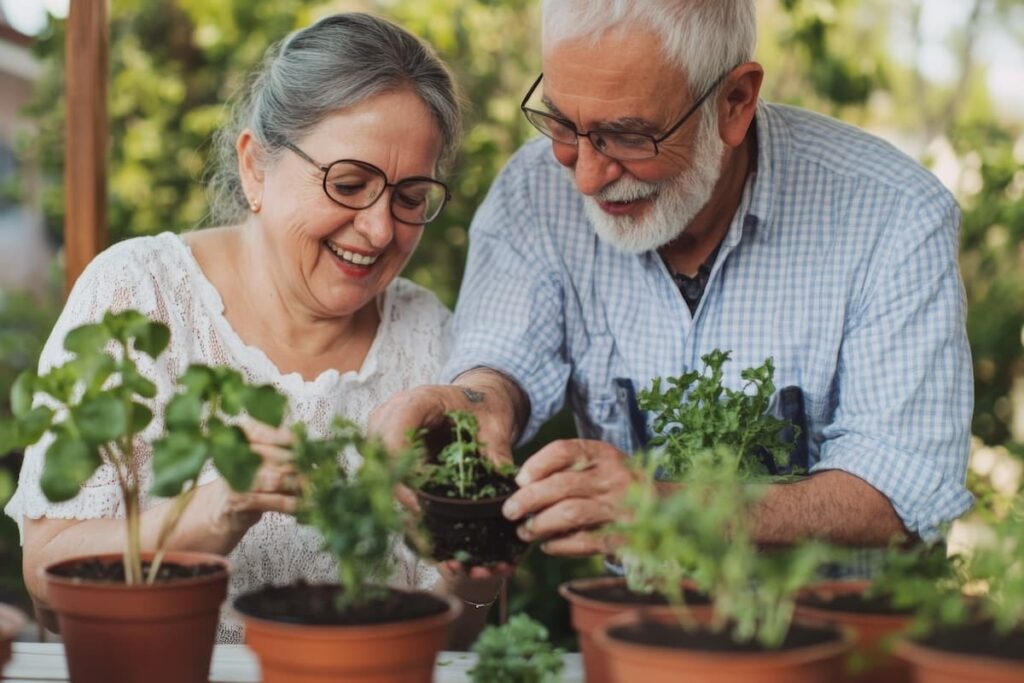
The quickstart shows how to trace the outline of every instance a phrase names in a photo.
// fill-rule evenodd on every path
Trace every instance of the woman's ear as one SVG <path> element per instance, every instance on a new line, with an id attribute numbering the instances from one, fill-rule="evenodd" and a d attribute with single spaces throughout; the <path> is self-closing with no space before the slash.
<path id="1" fill-rule="evenodd" d="M 261 161 L 262 149 L 254 137 L 251 130 L 246 128 L 239 136 L 236 142 L 239 175 L 249 208 L 254 213 L 258 213 L 262 205 L 264 172 Z"/>
<path id="2" fill-rule="evenodd" d="M 747 62 L 733 70 L 724 83 L 723 100 L 719 118 L 720 135 L 724 143 L 731 147 L 736 147 L 744 140 L 755 115 L 764 73 L 761 65 L 755 62 Z"/>

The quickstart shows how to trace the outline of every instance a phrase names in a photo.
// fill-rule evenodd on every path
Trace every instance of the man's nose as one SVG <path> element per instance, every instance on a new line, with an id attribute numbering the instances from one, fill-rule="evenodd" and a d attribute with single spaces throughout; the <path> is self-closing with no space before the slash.
<path id="1" fill-rule="evenodd" d="M 576 149 L 576 158 L 574 166 L 574 177 L 578 189 L 582 194 L 590 196 L 597 194 L 610 183 L 621 177 L 623 170 L 621 164 L 598 151 L 589 139 L 581 136 Z"/>

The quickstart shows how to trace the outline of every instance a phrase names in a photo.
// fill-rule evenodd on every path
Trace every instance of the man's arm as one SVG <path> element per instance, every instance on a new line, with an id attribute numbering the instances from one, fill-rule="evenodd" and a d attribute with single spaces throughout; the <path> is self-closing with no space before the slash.
<path id="1" fill-rule="evenodd" d="M 886 546 L 893 538 L 906 538 L 908 533 L 887 497 L 858 477 L 842 471 L 833 470 L 819 473 L 799 482 L 769 486 L 754 511 L 754 541 L 764 545 L 782 545 L 794 543 L 802 539 L 814 538 L 841 545 L 860 546 Z"/>

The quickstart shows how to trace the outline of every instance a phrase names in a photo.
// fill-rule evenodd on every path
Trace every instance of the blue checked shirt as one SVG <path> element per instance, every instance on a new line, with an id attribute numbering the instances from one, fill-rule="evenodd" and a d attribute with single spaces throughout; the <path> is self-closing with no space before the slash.
<path id="1" fill-rule="evenodd" d="M 455 316 L 455 347 L 443 374 L 446 381 L 473 367 L 486 366 L 511 376 L 526 391 L 532 407 L 524 441 L 568 399 L 583 437 L 601 439 L 631 453 L 640 445 L 621 388 L 624 379 L 640 390 L 658 376 L 674 376 L 701 366 L 700 356 L 716 348 L 732 351 L 725 383 L 741 388 L 740 370 L 774 358 L 776 387 L 795 385 L 804 391 L 811 471 L 834 469 L 854 474 L 887 496 L 908 529 L 929 540 L 938 538 L 940 526 L 967 511 L 973 502 L 965 486 L 973 397 L 971 359 L 965 332 L 965 298 L 957 264 L 959 213 L 956 202 L 935 177 L 887 143 L 837 121 L 802 110 L 762 103 L 757 111 L 758 161 L 716 260 L 703 298 L 692 316 L 658 254 L 627 255 L 600 241 L 583 213 L 582 198 L 542 138 L 526 145 L 509 161 L 474 218 L 467 269 Z"/>

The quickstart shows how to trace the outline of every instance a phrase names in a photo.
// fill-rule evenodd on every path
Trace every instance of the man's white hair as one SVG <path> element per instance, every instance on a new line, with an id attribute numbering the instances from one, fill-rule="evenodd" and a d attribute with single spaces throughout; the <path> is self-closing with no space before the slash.
<path id="1" fill-rule="evenodd" d="M 542 0 L 543 24 L 542 36 L 544 51 L 549 50 L 564 40 L 586 37 L 595 45 L 603 34 L 612 28 L 639 27 L 654 31 L 661 39 L 663 51 L 669 62 L 683 70 L 694 97 L 698 97 L 729 69 L 752 59 L 756 43 L 756 17 L 755 0 Z"/>

